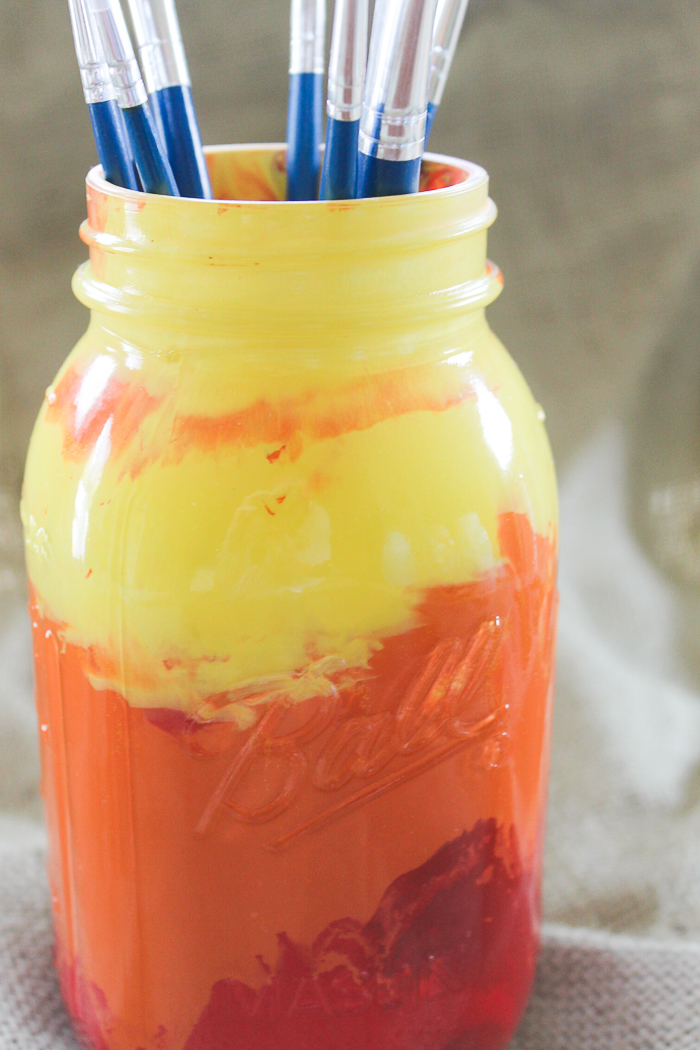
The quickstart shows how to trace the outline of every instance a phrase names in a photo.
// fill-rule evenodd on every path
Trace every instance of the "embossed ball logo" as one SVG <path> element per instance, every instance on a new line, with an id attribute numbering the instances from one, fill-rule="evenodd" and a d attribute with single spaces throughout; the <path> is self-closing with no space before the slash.
<path id="1" fill-rule="evenodd" d="M 503 620 L 497 615 L 483 622 L 471 638 L 448 637 L 435 644 L 421 673 L 404 693 L 395 709 L 356 714 L 362 707 L 362 681 L 345 688 L 330 687 L 330 695 L 315 700 L 306 719 L 285 732 L 285 724 L 295 712 L 292 699 L 278 696 L 266 703 L 259 697 L 260 717 L 237 752 L 209 800 L 195 830 L 204 835 L 220 807 L 227 809 L 237 820 L 250 825 L 272 821 L 294 805 L 304 784 L 322 798 L 342 793 L 341 800 L 330 799 L 269 842 L 270 849 L 283 849 L 305 834 L 326 826 L 354 809 L 412 779 L 447 758 L 502 721 L 506 708 L 501 692 L 491 688 L 489 679 L 500 652 L 503 635 Z M 272 762 L 277 772 L 274 787 L 261 799 L 259 789 L 254 802 L 246 798 L 245 784 L 266 784 L 265 770 Z"/>

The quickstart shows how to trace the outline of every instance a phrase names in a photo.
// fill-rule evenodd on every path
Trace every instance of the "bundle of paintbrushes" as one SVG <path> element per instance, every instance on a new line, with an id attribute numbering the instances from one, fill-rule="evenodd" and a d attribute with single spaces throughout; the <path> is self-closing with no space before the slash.
<path id="1" fill-rule="evenodd" d="M 323 105 L 325 58 L 325 0 L 292 0 L 289 97 L 287 127 L 287 200 L 346 199 L 418 192 L 421 160 L 452 61 L 468 0 L 376 0 L 368 55 L 369 0 L 336 0 L 327 82 L 327 118 L 322 171 Z M 107 180 L 123 187 L 154 193 L 211 199 L 212 194 L 191 92 L 190 81 L 174 0 L 128 0 L 140 62 L 139 66 L 119 0 L 69 0 L 77 57 L 100 160 Z"/>

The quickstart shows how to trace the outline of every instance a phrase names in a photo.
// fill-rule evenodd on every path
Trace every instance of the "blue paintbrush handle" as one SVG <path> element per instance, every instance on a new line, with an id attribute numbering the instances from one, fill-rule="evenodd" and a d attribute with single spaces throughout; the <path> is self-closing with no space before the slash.
<path id="1" fill-rule="evenodd" d="M 153 116 L 166 148 L 168 157 L 180 194 L 186 197 L 212 199 L 212 193 L 190 87 L 186 85 L 176 85 L 163 88 L 152 93 L 150 99 Z"/>
<path id="2" fill-rule="evenodd" d="M 88 106 L 99 159 L 103 169 L 105 179 L 112 184 L 125 188 L 135 190 L 139 188 L 136 177 L 133 158 L 126 138 L 122 116 L 115 99 L 93 103 Z"/>
<path id="3" fill-rule="evenodd" d="M 357 194 L 357 172 L 359 120 L 347 121 L 328 118 L 326 130 L 326 141 L 319 196 L 320 200 L 330 200 L 353 199 Z"/>
<path id="4" fill-rule="evenodd" d="M 426 115 L 429 100 L 428 81 L 436 0 L 376 0 L 362 109 L 359 145 L 358 197 L 391 196 L 418 192 L 421 158 L 424 148 Z"/>
<path id="5" fill-rule="evenodd" d="M 147 193 L 176 196 L 180 195 L 170 164 L 158 139 L 156 127 L 148 103 L 122 109 L 126 131 L 143 189 Z"/>
<path id="6" fill-rule="evenodd" d="M 376 158 L 360 152 L 358 166 L 358 185 L 357 196 L 362 198 L 399 195 L 418 192 L 420 175 L 421 158 L 403 161 L 398 161 Z"/>
<path id="7" fill-rule="evenodd" d="M 439 106 L 431 102 L 428 103 L 425 130 L 425 140 L 424 149 L 426 148 L 432 127 L 435 115 Z"/>
<path id="8" fill-rule="evenodd" d="M 296 73 L 290 75 L 287 132 L 287 200 L 316 200 L 320 163 L 320 144 L 322 136 L 323 97 L 324 93 L 323 74 L 313 73 Z"/>

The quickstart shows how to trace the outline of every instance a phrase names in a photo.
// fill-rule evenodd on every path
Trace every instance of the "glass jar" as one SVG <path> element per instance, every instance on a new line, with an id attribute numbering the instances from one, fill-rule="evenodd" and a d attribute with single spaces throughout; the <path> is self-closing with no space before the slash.
<path id="1" fill-rule="evenodd" d="M 627 490 L 629 519 L 642 548 L 669 582 L 673 613 L 673 647 L 685 680 L 700 689 L 700 359 L 699 348 L 700 300 L 695 294 L 700 288 L 700 269 L 696 267 L 688 282 L 689 293 L 673 325 L 654 353 L 630 421 Z"/>
<path id="2" fill-rule="evenodd" d="M 501 288 L 499 271 L 485 260 L 486 230 L 495 217 L 483 169 L 440 157 L 424 163 L 423 192 L 413 196 L 341 202 L 284 202 L 284 156 L 278 147 L 225 147 L 208 152 L 216 201 L 179 200 L 124 191 L 88 174 L 88 220 L 81 230 L 91 258 L 75 275 L 75 293 L 92 311 L 90 326 L 46 394 L 29 451 L 23 497 L 59 976 L 76 1029 L 94 1050 L 409 1050 L 505 1047 L 525 1006 L 536 960 L 542 835 L 548 761 L 557 528 L 555 481 L 541 414 L 516 367 L 486 324 L 484 310 Z"/>

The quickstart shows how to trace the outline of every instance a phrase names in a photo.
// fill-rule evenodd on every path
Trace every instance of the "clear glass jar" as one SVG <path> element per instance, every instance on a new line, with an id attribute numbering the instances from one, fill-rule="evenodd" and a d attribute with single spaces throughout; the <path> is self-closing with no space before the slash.
<path id="1" fill-rule="evenodd" d="M 81 228 L 91 259 L 75 276 L 75 293 L 92 311 L 90 326 L 47 393 L 29 451 L 23 499 L 59 975 L 76 1028 L 95 1050 L 401 1050 L 505 1047 L 525 1006 L 537 954 L 541 849 L 548 761 L 557 530 L 555 480 L 541 414 L 516 367 L 486 324 L 484 309 L 502 287 L 498 270 L 485 260 L 486 230 L 495 217 L 484 170 L 465 162 L 437 158 L 424 164 L 423 193 L 408 197 L 336 202 L 284 202 L 283 156 L 276 146 L 210 150 L 215 201 L 176 200 L 119 190 L 89 173 L 87 223 Z"/>
<path id="2" fill-rule="evenodd" d="M 629 429 L 628 509 L 631 523 L 644 550 L 673 585 L 674 625 L 674 642 L 684 673 L 697 687 L 700 683 L 700 356 L 699 349 L 700 301 L 694 293 L 700 288 L 700 270 L 696 270 L 689 283 L 691 291 L 677 319 L 653 357 Z"/>

